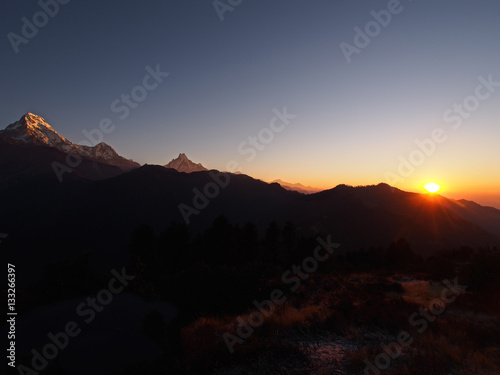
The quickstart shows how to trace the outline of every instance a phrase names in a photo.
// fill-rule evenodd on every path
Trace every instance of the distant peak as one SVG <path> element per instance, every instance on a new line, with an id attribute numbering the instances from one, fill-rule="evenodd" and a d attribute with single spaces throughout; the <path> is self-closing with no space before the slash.
<path id="1" fill-rule="evenodd" d="M 310 186 L 306 186 L 300 183 L 292 183 L 284 181 L 280 179 L 276 179 L 271 182 L 272 183 L 277 183 L 281 186 L 287 190 L 297 191 L 298 192 L 306 194 L 310 194 L 318 192 L 322 190 L 322 189 Z"/>
<path id="2" fill-rule="evenodd" d="M 178 157 L 170 161 L 165 167 L 175 169 L 180 172 L 184 172 L 188 173 L 198 171 L 204 171 L 208 170 L 201 164 L 192 162 L 184 153 L 179 153 Z"/>
<path id="3" fill-rule="evenodd" d="M 112 147 L 106 143 L 105 142 L 101 142 L 99 143 L 93 147 L 100 148 L 111 148 L 112 150 Z"/>

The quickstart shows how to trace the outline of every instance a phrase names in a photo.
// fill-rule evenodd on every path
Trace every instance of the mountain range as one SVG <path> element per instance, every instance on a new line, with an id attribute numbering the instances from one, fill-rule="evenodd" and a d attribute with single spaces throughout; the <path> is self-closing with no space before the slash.
<path id="1" fill-rule="evenodd" d="M 0 142 L 14 144 L 28 144 L 40 146 L 50 147 L 65 153 L 74 153 L 82 158 L 110 165 L 116 166 L 125 171 L 139 167 L 139 164 L 131 160 L 126 159 L 117 154 L 115 150 L 110 146 L 103 142 L 99 143 L 94 146 L 78 145 L 68 140 L 59 134 L 41 117 L 28 112 L 17 121 L 7 126 L 6 129 L 0 131 Z"/>
<path id="2" fill-rule="evenodd" d="M 321 191 L 322 189 L 317 188 L 309 186 L 306 186 L 300 183 L 292 183 L 288 182 L 278 179 L 271 181 L 271 183 L 277 183 L 287 190 L 296 191 L 301 193 L 308 194 L 315 193 Z"/>
<path id="3" fill-rule="evenodd" d="M 0 130 L 0 144 L 4 145 L 43 146 L 66 153 L 66 158 L 54 156 L 54 161 L 61 165 L 70 164 L 67 159 L 68 154 L 75 153 L 83 160 L 73 174 L 92 179 L 100 179 L 114 176 L 122 172 L 131 170 L 140 167 L 140 164 L 121 156 L 108 144 L 101 142 L 94 146 L 78 145 L 65 138 L 58 133 L 40 116 L 28 112 L 17 121 L 7 126 L 5 130 Z M 180 172 L 189 173 L 209 170 L 201 164 L 192 162 L 184 153 L 179 153 L 178 157 L 173 159 L 163 167 L 175 169 Z M 321 191 L 321 189 L 297 183 L 291 183 L 276 179 L 270 183 L 277 183 L 288 190 L 309 194 Z M 110 165 L 119 169 L 109 169 Z M 89 163 L 94 167 L 89 169 Z M 28 152 L 25 147 L 24 152 Z M 71 168 L 72 172 L 76 168 Z"/>
<path id="4" fill-rule="evenodd" d="M 500 246 L 500 210 L 464 200 L 453 200 L 441 196 L 405 192 L 385 184 L 355 187 L 344 185 L 309 195 L 289 190 L 277 182 L 267 183 L 243 174 L 231 174 L 207 169 L 200 164 L 194 164 L 183 153 L 164 166 L 150 165 L 141 166 L 120 156 L 108 145 L 101 143 L 93 147 L 76 145 L 58 134 L 40 117 L 29 113 L 0 132 L 0 193 L 3 198 L 0 231 L 10 235 L 2 244 L 7 253 L 28 268 L 61 256 L 89 251 L 111 261 L 124 256 L 133 230 L 144 223 L 161 232 L 171 221 L 186 222 L 194 233 L 204 230 L 221 214 L 240 226 L 253 221 L 262 235 L 272 220 L 283 226 L 289 220 L 296 226 L 298 232 L 307 235 L 330 235 L 345 250 L 387 245 L 396 239 L 405 238 L 415 250 L 423 255 L 431 255 L 434 251 L 463 246 Z M 82 156 L 82 162 L 66 175 L 63 184 L 54 176 L 53 162 L 66 163 L 67 154 L 72 150 Z"/>

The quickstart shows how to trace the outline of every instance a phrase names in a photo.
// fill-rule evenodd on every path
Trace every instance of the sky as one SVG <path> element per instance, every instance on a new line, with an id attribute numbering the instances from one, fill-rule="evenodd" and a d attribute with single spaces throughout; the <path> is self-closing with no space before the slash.
<path id="1" fill-rule="evenodd" d="M 500 208 L 500 183 L 498 141 L 500 137 L 500 3 L 496 0 L 392 0 L 388 1 L 260 0 L 97 1 L 59 0 L 23 1 L 3 0 L 0 6 L 1 33 L 0 52 L 0 125 L 1 129 L 30 111 L 45 118 L 60 134 L 76 143 L 87 140 L 85 131 L 97 136 L 102 119 L 111 119 L 113 130 L 100 134 L 117 152 L 142 164 L 165 164 L 182 153 L 207 167 L 222 170 L 235 170 L 267 181 L 278 179 L 328 189 L 340 184 L 365 185 L 385 182 L 404 190 L 421 192 L 423 183 L 434 181 L 441 184 L 443 196 L 468 199 Z"/>

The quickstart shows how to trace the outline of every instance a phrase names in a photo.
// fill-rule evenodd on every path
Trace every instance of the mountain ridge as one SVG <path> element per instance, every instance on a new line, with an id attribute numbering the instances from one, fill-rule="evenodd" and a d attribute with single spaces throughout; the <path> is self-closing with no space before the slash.
<path id="1" fill-rule="evenodd" d="M 306 194 L 310 194 L 319 192 L 323 190 L 324 189 L 317 188 L 310 186 L 306 186 L 300 183 L 292 183 L 284 181 L 280 179 L 276 179 L 270 182 L 273 183 L 277 183 L 287 190 L 295 191 Z"/>
<path id="2" fill-rule="evenodd" d="M 67 155 L 62 151 L 75 145 L 59 135 L 41 118 L 28 113 L 23 121 L 9 125 L 6 130 L 0 132 L 0 138 L 10 140 L 0 148 L 0 193 L 7 198 L 4 207 L 6 214 L 3 226 L 12 232 L 12 238 L 22 235 L 27 213 L 31 219 L 29 227 L 41 231 L 38 235 L 51 231 L 52 225 L 65 232 L 68 237 L 84 241 L 78 228 L 91 227 L 103 245 L 114 237 L 119 239 L 124 228 L 130 230 L 143 222 L 150 222 L 157 230 L 170 221 L 181 221 L 186 219 L 178 207 L 184 205 L 192 208 L 188 224 L 199 231 L 207 227 L 221 213 L 243 226 L 248 221 L 255 222 L 262 231 L 271 220 L 282 224 L 291 220 L 301 232 L 311 235 L 318 233 L 331 234 L 344 244 L 346 248 L 357 249 L 362 247 L 384 245 L 401 237 L 405 237 L 418 252 L 429 254 L 436 250 L 458 246 L 481 246 L 487 244 L 500 244 L 500 210 L 481 206 L 472 202 L 452 200 L 441 196 L 406 192 L 383 183 L 357 187 L 342 185 L 312 194 L 305 194 L 288 190 L 277 183 L 268 183 L 243 174 L 226 174 L 231 181 L 224 187 L 214 184 L 213 174 L 218 172 L 194 163 L 181 153 L 171 165 L 181 170 L 153 165 L 146 165 L 126 171 L 114 166 L 95 160 L 110 150 L 103 143 L 85 152 L 96 152 L 72 173 L 68 184 L 58 184 L 51 167 L 53 161 L 63 162 Z M 41 198 L 29 195 L 34 183 L 43 194 Z M 193 173 L 185 173 L 184 167 L 192 171 L 193 166 L 202 169 Z M 42 224 L 47 216 L 52 218 L 50 224 Z M 39 147 L 48 143 L 50 147 Z"/>
<path id="3" fill-rule="evenodd" d="M 93 146 L 79 145 L 74 143 L 62 136 L 49 124 L 40 116 L 28 112 L 17 121 L 7 126 L 4 130 L 0 130 L 0 141 L 13 144 L 18 143 L 23 143 L 38 146 L 51 147 L 64 153 L 68 153 L 72 152 L 81 157 L 118 167 L 123 170 L 127 171 L 141 166 L 132 160 L 127 159 L 121 156 L 109 145 L 103 142 Z"/>

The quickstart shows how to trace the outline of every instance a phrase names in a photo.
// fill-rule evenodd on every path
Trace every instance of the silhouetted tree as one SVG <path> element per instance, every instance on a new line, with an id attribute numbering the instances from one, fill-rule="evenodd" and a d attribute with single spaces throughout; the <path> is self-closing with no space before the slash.
<path id="1" fill-rule="evenodd" d="M 396 241 L 391 243 L 387 249 L 385 253 L 385 264 L 392 270 L 398 270 L 402 268 L 406 269 L 415 266 L 420 260 L 414 252 L 406 239 L 401 238 Z"/>
<path id="2" fill-rule="evenodd" d="M 237 240 L 237 230 L 228 220 L 223 214 L 215 219 L 211 227 L 198 237 L 194 245 L 194 255 L 199 259 L 211 264 L 227 264 L 233 262 L 238 247 Z"/>
<path id="3" fill-rule="evenodd" d="M 258 255 L 258 250 L 259 246 L 258 235 L 257 229 L 253 223 L 247 222 L 241 230 L 239 238 L 239 253 L 237 259 L 237 261 L 241 264 L 253 262 L 257 259 Z"/>
<path id="4" fill-rule="evenodd" d="M 133 255 L 140 258 L 141 261 L 145 263 L 151 263 L 154 259 L 156 248 L 156 240 L 154 232 L 152 228 L 149 225 L 143 224 L 135 229 L 132 235 L 130 250 Z"/>
<path id="5" fill-rule="evenodd" d="M 266 258 L 270 258 L 272 264 L 275 266 L 279 265 L 280 261 L 281 249 L 281 231 L 277 223 L 274 221 L 269 224 L 269 225 L 266 231 L 264 242 L 264 249 Z"/>
<path id="6" fill-rule="evenodd" d="M 491 296 L 492 298 L 494 294 L 497 299 L 498 294 L 496 292 L 500 287 L 500 274 L 498 271 L 500 268 L 500 252 L 489 248 L 479 248 L 474 254 L 470 262 L 463 267 L 461 273 L 461 279 L 468 286 L 470 291 L 480 291 L 486 293 L 494 292 Z"/>
<path id="7" fill-rule="evenodd" d="M 178 272 L 180 268 L 184 265 L 187 259 L 186 259 L 190 254 L 191 243 L 190 242 L 191 235 L 186 224 L 184 223 L 171 222 L 169 226 L 161 233 L 158 239 L 158 259 L 159 265 L 163 270 L 171 272 Z"/>
<path id="8" fill-rule="evenodd" d="M 295 227 L 291 221 L 287 221 L 283 229 L 283 244 L 285 251 L 285 260 L 288 265 L 291 262 L 298 261 L 297 242 L 297 238 L 296 231 Z"/>

